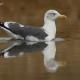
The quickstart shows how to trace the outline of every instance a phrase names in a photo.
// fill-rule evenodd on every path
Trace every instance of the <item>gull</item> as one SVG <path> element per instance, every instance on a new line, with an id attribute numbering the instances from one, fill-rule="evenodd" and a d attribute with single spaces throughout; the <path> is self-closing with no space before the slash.
<path id="1" fill-rule="evenodd" d="M 39 27 L 37 27 L 26 25 L 18 24 L 20 23 L 10 21 L 6 22 L 0 22 L 0 28 L 4 29 L 12 38 L 24 40 L 33 41 L 38 41 L 36 42 L 41 41 L 50 41 L 54 39 L 55 39 L 56 35 L 56 27 L 55 20 L 58 18 L 66 18 L 66 16 L 59 13 L 58 11 L 54 10 L 48 10 L 44 15 L 44 22 L 43 26 Z"/>

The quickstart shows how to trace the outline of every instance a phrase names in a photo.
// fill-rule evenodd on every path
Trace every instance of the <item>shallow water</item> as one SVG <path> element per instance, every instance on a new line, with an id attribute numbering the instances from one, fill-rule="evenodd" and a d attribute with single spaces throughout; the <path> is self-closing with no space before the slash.
<path id="1" fill-rule="evenodd" d="M 19 40 L 17 41 L 8 41 L 4 43 L 5 42 L 0 43 L 0 80 L 19 80 L 26 80 L 24 79 L 33 80 L 64 80 L 79 80 L 80 78 L 79 73 L 80 75 L 80 40 L 76 39 L 75 40 L 69 39 L 70 40 L 62 39 L 57 39 L 56 41 L 44 42 L 37 43 L 29 42 L 23 42 Z"/>

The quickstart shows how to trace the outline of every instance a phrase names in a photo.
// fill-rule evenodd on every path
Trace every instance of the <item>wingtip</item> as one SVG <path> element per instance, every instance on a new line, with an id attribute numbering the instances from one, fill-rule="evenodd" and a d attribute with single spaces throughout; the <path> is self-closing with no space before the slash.
<path id="1" fill-rule="evenodd" d="M 3 27 L 4 26 L 4 22 L 0 22 L 0 26 Z"/>

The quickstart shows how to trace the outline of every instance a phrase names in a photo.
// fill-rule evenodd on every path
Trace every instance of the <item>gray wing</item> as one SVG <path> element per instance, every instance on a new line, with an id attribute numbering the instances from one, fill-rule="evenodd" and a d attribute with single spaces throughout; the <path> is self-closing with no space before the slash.
<path id="1" fill-rule="evenodd" d="M 48 36 L 42 28 L 37 28 L 33 27 L 26 25 L 28 26 L 23 26 L 22 28 L 22 25 L 17 23 L 9 23 L 8 26 L 9 26 L 9 30 L 15 34 L 19 35 L 25 38 L 27 36 L 32 36 L 36 37 L 40 39 L 45 39 L 46 36 Z"/>

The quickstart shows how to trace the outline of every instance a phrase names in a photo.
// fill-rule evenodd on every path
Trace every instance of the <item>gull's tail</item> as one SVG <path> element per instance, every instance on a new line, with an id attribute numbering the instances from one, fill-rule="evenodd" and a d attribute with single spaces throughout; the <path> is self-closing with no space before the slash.
<path id="1" fill-rule="evenodd" d="M 0 27 L 4 27 L 4 22 L 0 22 Z"/>
<path id="2" fill-rule="evenodd" d="M 17 32 L 21 32 L 18 30 L 20 29 L 21 31 L 20 26 L 20 25 L 15 22 L 0 22 L 0 28 L 1 28 L 7 32 L 9 36 L 13 37 L 11 38 L 20 39 L 25 39 L 20 35 L 21 34 Z M 19 28 L 19 29 L 18 29 L 18 28 Z"/>

